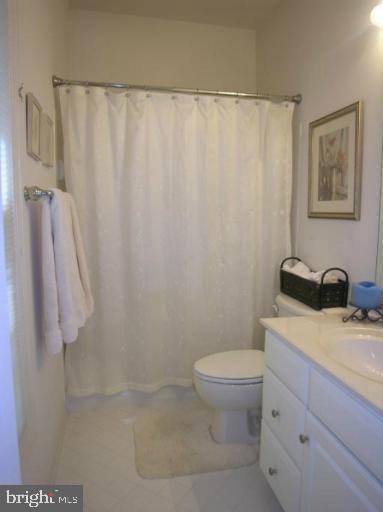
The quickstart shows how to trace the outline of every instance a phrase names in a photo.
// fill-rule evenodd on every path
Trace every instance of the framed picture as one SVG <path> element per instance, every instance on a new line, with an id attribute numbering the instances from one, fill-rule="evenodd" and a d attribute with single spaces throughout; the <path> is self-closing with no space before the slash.
<path id="1" fill-rule="evenodd" d="M 40 151 L 40 129 L 42 109 L 39 103 L 32 93 L 28 93 L 26 97 L 27 98 L 26 105 L 27 110 L 26 114 L 27 128 L 26 135 L 27 133 L 27 153 L 32 157 L 37 160 L 41 160 Z"/>
<path id="2" fill-rule="evenodd" d="M 362 137 L 361 125 L 362 107 L 361 102 L 357 102 L 311 123 L 309 129 L 309 188 L 308 217 L 349 219 L 358 220 L 360 216 Z"/>
<path id="3" fill-rule="evenodd" d="M 49 167 L 53 167 L 54 163 L 54 124 L 52 120 L 46 113 L 42 113 L 41 118 L 41 125 L 40 129 L 41 137 L 40 145 L 41 151 L 41 158 L 43 165 Z"/>

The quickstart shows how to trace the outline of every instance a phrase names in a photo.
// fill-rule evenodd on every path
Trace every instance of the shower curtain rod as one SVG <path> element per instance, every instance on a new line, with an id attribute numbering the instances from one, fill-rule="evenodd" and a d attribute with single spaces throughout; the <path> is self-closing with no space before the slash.
<path id="1" fill-rule="evenodd" d="M 232 92 L 217 91 L 200 89 L 194 89 L 171 87 L 139 85 L 133 85 L 125 83 L 112 83 L 102 82 L 84 81 L 63 79 L 53 75 L 52 80 L 53 87 L 56 87 L 70 85 L 76 85 L 88 87 L 116 88 L 121 89 L 141 90 L 159 92 L 167 92 L 185 94 L 222 96 L 249 99 L 259 99 L 264 100 L 293 102 L 300 105 L 303 96 L 300 93 L 293 96 L 285 95 L 279 95 L 263 93 L 254 93 Z"/>

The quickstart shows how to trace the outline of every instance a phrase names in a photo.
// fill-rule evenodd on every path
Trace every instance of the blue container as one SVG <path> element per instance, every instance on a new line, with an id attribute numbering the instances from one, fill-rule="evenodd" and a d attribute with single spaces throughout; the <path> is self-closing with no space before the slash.
<path id="1" fill-rule="evenodd" d="M 378 309 L 382 303 L 382 294 L 383 290 L 379 287 L 373 282 L 365 281 L 361 282 L 352 284 L 351 303 L 355 306 L 362 309 Z"/>

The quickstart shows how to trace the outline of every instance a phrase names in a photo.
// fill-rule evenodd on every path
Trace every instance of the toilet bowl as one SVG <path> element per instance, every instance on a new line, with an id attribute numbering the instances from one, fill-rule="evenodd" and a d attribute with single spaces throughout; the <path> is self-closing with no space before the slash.
<path id="1" fill-rule="evenodd" d="M 251 416 L 259 414 L 257 410 L 261 407 L 263 373 L 264 373 L 264 352 L 257 350 L 236 350 L 213 354 L 205 357 L 196 362 L 194 366 L 194 382 L 196 390 L 200 397 L 204 401 L 214 409 L 211 433 L 214 440 L 219 443 L 254 443 L 256 439 L 256 432 L 252 432 L 251 421 Z"/>
<path id="2" fill-rule="evenodd" d="M 213 409 L 213 418 L 211 428 L 211 434 L 214 440 L 219 443 L 233 443 L 250 444 L 257 441 L 257 417 L 260 418 L 262 399 L 262 388 L 264 369 L 264 352 L 259 350 L 252 349 L 248 350 L 235 350 L 208 355 L 197 361 L 194 365 L 193 375 L 195 388 L 201 399 Z M 303 316 L 311 314 L 323 314 L 285 295 L 281 294 L 277 296 L 275 309 L 279 316 Z"/>

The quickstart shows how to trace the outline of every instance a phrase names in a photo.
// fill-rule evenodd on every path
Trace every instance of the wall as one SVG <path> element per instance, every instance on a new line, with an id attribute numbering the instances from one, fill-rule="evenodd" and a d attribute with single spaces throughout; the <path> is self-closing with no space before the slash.
<path id="1" fill-rule="evenodd" d="M 255 31 L 209 25 L 88 11 L 70 10 L 69 34 L 70 78 L 85 80 L 126 82 L 135 84 L 166 85 L 190 88 L 204 88 L 234 91 L 250 91 L 255 89 Z"/>
<path id="2" fill-rule="evenodd" d="M 296 254 L 316 269 L 332 265 L 343 267 L 349 271 L 353 280 L 374 279 L 378 232 L 383 115 L 383 32 L 369 24 L 369 13 L 376 0 L 291 0 L 283 3 L 273 18 L 257 32 L 257 85 L 259 89 L 290 94 L 303 93 L 303 103 L 297 108 L 295 122 L 295 163 L 293 213 L 293 230 L 295 237 Z M 364 102 L 364 134 L 361 221 L 314 219 L 307 218 L 308 134 L 308 123 L 354 102 L 359 99 Z"/>
<path id="3" fill-rule="evenodd" d="M 9 3 L 11 19 L 11 45 L 13 65 L 14 121 L 14 146 L 16 214 L 17 266 L 19 270 L 16 285 L 16 291 L 22 310 L 18 315 L 16 327 L 22 355 L 22 375 L 24 428 L 21 437 L 21 458 L 23 479 L 25 483 L 47 483 L 52 480 L 57 456 L 60 449 L 65 420 L 63 357 L 50 355 L 46 352 L 41 329 L 40 217 L 41 204 L 25 203 L 22 197 L 23 185 L 37 185 L 46 189 L 56 184 L 56 169 L 46 168 L 26 154 L 25 98 L 22 102 L 16 94 L 20 84 L 24 83 L 24 91 L 33 93 L 51 118 L 55 118 L 54 96 L 51 81 L 52 73 L 67 75 L 66 54 L 66 32 L 67 0 L 13 0 Z"/>
<path id="4" fill-rule="evenodd" d="M 1 391 L 0 408 L 0 480 L 1 484 L 19 484 L 21 479 L 20 470 L 17 422 L 16 392 L 14 384 L 14 354 L 11 323 L 11 313 L 14 303 L 13 298 L 9 292 L 12 287 L 12 275 L 9 271 L 13 242 L 13 225 L 9 213 L 10 197 L 12 193 L 12 157 L 11 134 L 11 100 L 9 84 L 10 67 L 9 58 L 8 13 L 7 0 L 0 0 L 0 158 L 0 327 L 0 387 Z"/>

